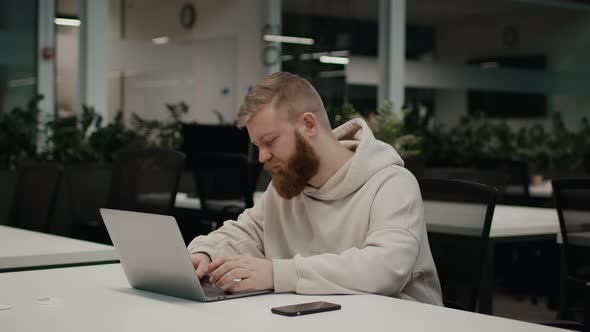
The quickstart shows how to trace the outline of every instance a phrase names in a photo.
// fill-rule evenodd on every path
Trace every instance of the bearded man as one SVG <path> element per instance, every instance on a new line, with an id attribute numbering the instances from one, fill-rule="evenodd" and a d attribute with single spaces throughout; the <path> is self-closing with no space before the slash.
<path id="1" fill-rule="evenodd" d="M 236 221 L 229 221 L 209 235 L 196 237 L 188 247 L 198 278 L 208 277 L 213 284 L 230 292 L 266 290 L 304 294 L 352 294 L 373 293 L 442 306 L 441 289 L 428 242 L 419 187 L 413 175 L 403 167 L 403 160 L 391 146 L 375 139 L 370 129 L 362 119 L 353 119 L 332 131 L 321 97 L 310 83 L 298 76 L 283 71 L 263 78 L 245 98 L 238 114 L 238 126 L 247 128 L 251 140 L 259 149 L 259 160 L 273 179 L 261 200 L 241 214 Z"/>

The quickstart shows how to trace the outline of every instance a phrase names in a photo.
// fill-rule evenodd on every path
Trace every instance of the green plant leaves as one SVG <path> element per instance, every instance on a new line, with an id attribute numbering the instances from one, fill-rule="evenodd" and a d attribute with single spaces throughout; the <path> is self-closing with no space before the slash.
<path id="1" fill-rule="evenodd" d="M 376 138 L 395 147 L 402 157 L 424 156 L 431 165 L 474 167 L 478 161 L 491 159 L 514 160 L 522 160 L 529 163 L 533 171 L 540 171 L 550 168 L 567 170 L 584 168 L 590 171 L 590 123 L 586 117 L 581 119 L 581 129 L 577 132 L 569 132 L 563 122 L 561 113 L 554 112 L 550 130 L 539 123 L 513 130 L 506 121 L 488 119 L 482 114 L 473 114 L 462 116 L 457 125 L 448 128 L 444 126 L 431 123 L 431 112 L 414 107 L 407 107 L 398 112 L 393 112 L 391 102 L 384 102 L 376 111 L 364 117 L 371 127 Z M 330 108 L 328 113 L 332 126 L 335 127 L 355 117 L 362 117 L 351 104 L 346 103 L 340 108 Z"/>
<path id="2" fill-rule="evenodd" d="M 182 117 L 188 113 L 189 107 L 186 103 L 167 104 L 166 108 L 170 116 L 170 121 L 146 120 L 135 114 L 130 117 L 130 127 L 125 124 L 123 113 L 118 112 L 112 122 L 104 126 L 102 116 L 96 112 L 94 108 L 84 105 L 79 115 L 75 116 L 62 118 L 52 117 L 41 122 L 38 104 L 43 96 L 36 96 L 30 100 L 25 108 L 18 107 L 6 113 L 0 114 L 0 168 L 7 168 L 14 167 L 19 159 L 53 160 L 65 163 L 100 161 L 107 162 L 111 161 L 115 152 L 123 148 L 139 148 L 155 146 L 173 149 L 179 149 L 182 142 Z M 39 142 L 40 137 L 43 141 Z"/>

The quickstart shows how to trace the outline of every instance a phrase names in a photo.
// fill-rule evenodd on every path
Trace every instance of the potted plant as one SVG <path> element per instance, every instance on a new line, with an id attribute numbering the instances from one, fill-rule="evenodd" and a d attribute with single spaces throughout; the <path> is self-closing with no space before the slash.
<path id="1" fill-rule="evenodd" d="M 25 107 L 17 107 L 6 113 L 0 114 L 0 168 L 12 168 L 21 159 L 38 159 L 37 146 L 40 130 L 40 123 L 39 118 L 40 112 L 38 104 L 43 98 L 40 94 L 30 99 Z"/>

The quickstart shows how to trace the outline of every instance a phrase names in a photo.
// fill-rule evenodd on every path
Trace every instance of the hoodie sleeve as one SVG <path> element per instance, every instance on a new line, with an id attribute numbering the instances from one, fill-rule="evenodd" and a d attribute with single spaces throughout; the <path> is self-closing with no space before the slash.
<path id="1" fill-rule="evenodd" d="M 373 199 L 369 227 L 366 239 L 360 248 L 353 247 L 339 254 L 324 254 L 307 257 L 296 256 L 292 259 L 273 259 L 275 292 L 296 292 L 300 294 L 348 294 L 373 293 L 391 296 L 398 296 L 410 280 L 417 261 L 420 249 L 419 234 L 414 234 L 416 230 L 425 232 L 422 203 L 417 182 L 414 177 L 404 172 L 395 172 L 385 180 Z"/>
<path id="2" fill-rule="evenodd" d="M 189 253 L 206 252 L 212 260 L 222 256 L 241 255 L 246 255 L 260 258 L 264 257 L 263 235 L 264 227 L 263 212 L 266 193 L 262 198 L 259 203 L 248 209 L 238 216 L 237 220 L 229 220 L 224 222 L 223 226 L 205 236 L 199 236 L 192 240 L 188 247 Z"/>

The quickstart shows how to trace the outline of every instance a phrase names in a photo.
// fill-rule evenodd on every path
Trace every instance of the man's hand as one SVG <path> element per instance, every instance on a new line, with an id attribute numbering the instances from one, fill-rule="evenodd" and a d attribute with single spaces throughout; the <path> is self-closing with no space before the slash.
<path id="1" fill-rule="evenodd" d="M 208 265 L 210 281 L 217 287 L 221 287 L 229 282 L 232 282 L 237 279 L 242 279 L 227 288 L 226 291 L 230 293 L 242 291 L 265 290 L 274 289 L 273 270 L 273 265 L 271 260 L 261 259 L 243 256 L 235 256 L 233 257 L 223 257 L 215 260 Z"/>
<path id="2" fill-rule="evenodd" d="M 191 257 L 192 263 L 196 271 L 196 273 L 199 279 L 203 278 L 207 273 L 208 272 L 207 267 L 211 262 L 209 256 L 203 253 L 195 253 L 190 255 Z"/>

